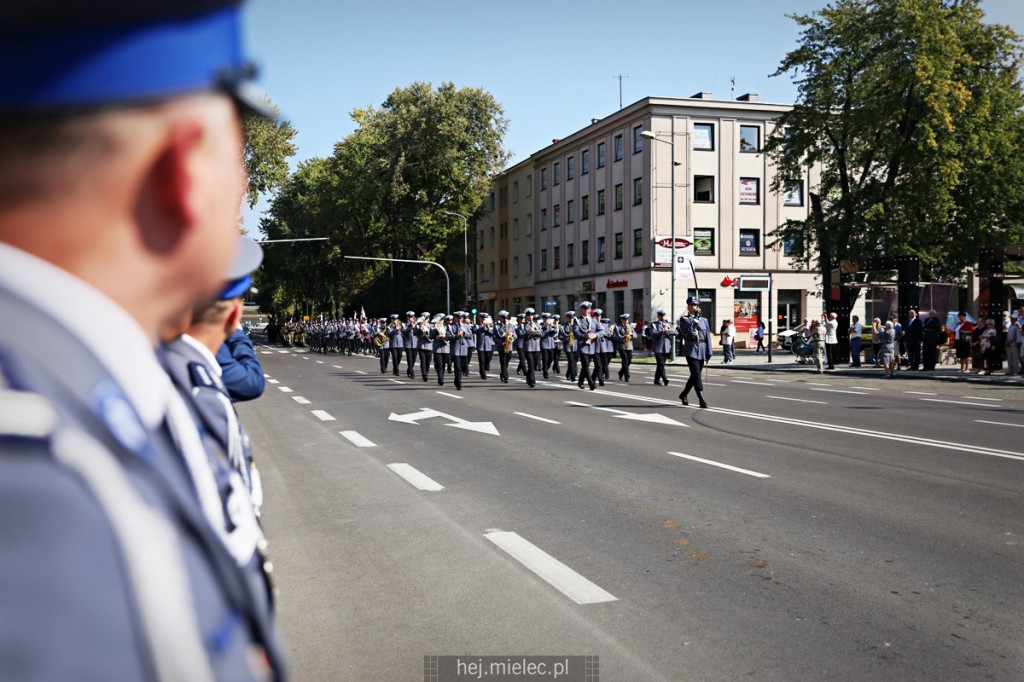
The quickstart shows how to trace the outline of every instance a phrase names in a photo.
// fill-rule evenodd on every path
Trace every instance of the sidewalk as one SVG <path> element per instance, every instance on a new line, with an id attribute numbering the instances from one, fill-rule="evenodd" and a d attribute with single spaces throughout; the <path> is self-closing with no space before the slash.
<path id="1" fill-rule="evenodd" d="M 814 363 L 799 364 L 793 352 L 773 349 L 771 362 L 769 362 L 767 353 L 757 354 L 748 349 L 737 349 L 734 361 L 728 364 L 722 363 L 723 355 L 717 347 L 709 366 L 716 370 L 731 370 L 777 371 L 814 376 Z M 1005 367 L 992 375 L 964 374 L 959 373 L 959 364 L 937 365 L 934 371 L 912 370 L 901 368 L 895 375 L 897 379 L 923 379 L 995 384 L 1003 384 L 1024 386 L 1024 377 L 1007 375 Z M 837 364 L 834 370 L 825 370 L 823 376 L 838 375 L 871 378 L 883 378 L 883 369 L 866 363 L 859 367 L 852 367 L 847 363 Z M 635 360 L 639 353 L 634 353 Z M 676 364 L 681 364 L 678 358 Z"/>

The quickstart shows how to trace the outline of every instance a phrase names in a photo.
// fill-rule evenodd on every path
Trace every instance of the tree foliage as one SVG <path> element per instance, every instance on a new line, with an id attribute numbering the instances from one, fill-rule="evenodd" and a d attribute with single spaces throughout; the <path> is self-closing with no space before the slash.
<path id="1" fill-rule="evenodd" d="M 288 159 L 296 154 L 296 148 L 293 141 L 296 132 L 288 120 L 272 121 L 262 117 L 246 116 L 243 121 L 245 163 L 249 179 L 246 199 L 250 208 L 255 207 L 261 196 L 270 194 L 280 189 L 287 182 L 289 174 Z M 271 104 L 271 108 L 276 112 L 277 108 Z"/>
<path id="2" fill-rule="evenodd" d="M 1024 101 L 1020 80 L 1020 39 L 1009 27 L 985 24 L 979 0 L 838 0 L 814 14 L 791 16 L 803 28 L 798 47 L 786 55 L 775 75 L 791 74 L 799 89 L 798 100 L 766 142 L 766 152 L 780 168 L 773 189 L 780 190 L 805 176 L 806 167 L 820 164 L 823 220 L 789 221 L 775 232 L 777 238 L 802 243 L 805 265 L 820 252 L 839 259 L 916 253 L 921 259 L 923 276 L 951 281 L 962 277 L 964 269 L 976 263 L 979 248 L 1019 241 L 1024 235 L 1024 158 L 1018 153 L 1024 143 Z"/>
<path id="3" fill-rule="evenodd" d="M 440 309 L 444 303 L 444 280 L 437 268 L 343 259 L 347 256 L 375 257 L 437 261 L 454 275 L 462 273 L 464 256 L 463 222 L 441 211 L 467 216 L 471 239 L 473 218 L 489 191 L 491 174 L 500 170 L 509 158 L 502 145 L 507 125 L 501 106 L 484 90 L 445 83 L 436 89 L 427 83 L 417 83 L 395 90 L 379 108 L 369 107 L 351 112 L 358 129 L 336 144 L 331 158 L 304 162 L 278 194 L 261 226 L 269 238 L 330 237 L 327 253 L 315 243 L 293 244 L 286 252 L 296 254 L 291 265 L 268 256 L 265 298 L 273 299 L 278 310 L 308 306 L 324 313 L 347 314 L 364 305 L 367 310 Z M 462 291 L 464 281 L 453 275 L 452 291 Z M 301 251 L 318 254 L 311 263 L 297 253 Z"/>

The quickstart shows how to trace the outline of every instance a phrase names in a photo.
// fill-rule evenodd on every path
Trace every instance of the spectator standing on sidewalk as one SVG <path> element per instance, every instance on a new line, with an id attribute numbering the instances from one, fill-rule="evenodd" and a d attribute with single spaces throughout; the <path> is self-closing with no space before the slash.
<path id="1" fill-rule="evenodd" d="M 960 362 L 960 373 L 969 373 L 970 371 L 972 334 L 975 330 L 973 325 L 967 320 L 965 312 L 961 311 L 958 315 L 958 322 L 954 328 L 954 341 L 956 357 Z"/>
<path id="2" fill-rule="evenodd" d="M 878 340 L 879 346 L 877 361 L 883 369 L 885 378 L 892 378 L 894 371 L 894 366 L 896 362 L 895 339 L 894 325 L 892 321 L 887 321 L 883 327 L 876 317 L 873 323 L 873 329 Z"/>
<path id="3" fill-rule="evenodd" d="M 735 354 L 734 348 L 735 330 L 732 320 L 726 319 L 723 322 L 720 332 L 720 341 L 723 349 L 724 363 L 728 364 L 734 360 Z"/>
<path id="4" fill-rule="evenodd" d="M 849 331 L 851 355 L 851 367 L 861 367 L 862 336 L 862 325 L 859 321 L 859 315 L 852 316 Z"/>
<path id="5" fill-rule="evenodd" d="M 835 361 L 838 354 L 838 325 L 836 313 L 832 312 L 827 315 L 822 314 L 827 354 L 827 368 L 831 370 L 835 368 Z"/>
<path id="6" fill-rule="evenodd" d="M 823 372 L 825 351 L 826 335 L 825 329 L 819 320 L 815 320 L 811 322 L 810 333 L 811 356 L 815 366 L 815 374 L 822 374 Z"/>
<path id="7" fill-rule="evenodd" d="M 906 349 L 908 368 L 912 370 L 918 370 L 921 362 L 921 349 L 923 325 L 915 310 L 911 309 L 908 314 L 907 322 L 904 326 L 904 344 Z"/>
<path id="8" fill-rule="evenodd" d="M 944 325 L 938 316 L 936 311 L 933 309 L 929 311 L 927 319 L 922 322 L 922 362 L 924 371 L 934 371 L 938 357 L 938 348 L 940 341 L 940 333 L 943 329 Z M 945 342 L 946 338 L 941 339 Z"/>
<path id="9" fill-rule="evenodd" d="M 990 318 L 986 320 L 985 325 L 979 335 L 979 346 L 982 363 L 978 373 L 981 375 L 990 375 L 996 366 L 998 361 L 998 352 L 999 350 L 997 342 L 998 338 L 995 319 Z"/>
<path id="10" fill-rule="evenodd" d="M 899 323 L 897 315 L 894 312 L 890 317 L 890 322 L 892 323 L 894 339 L 894 355 L 893 372 L 898 370 L 905 355 L 902 347 L 904 335 L 903 326 Z"/>
<path id="11" fill-rule="evenodd" d="M 1020 353 L 1021 346 L 1022 330 L 1020 321 L 1017 313 L 1012 313 L 1005 337 L 1005 350 L 1007 361 L 1007 375 L 1015 375 L 1021 373 Z"/>

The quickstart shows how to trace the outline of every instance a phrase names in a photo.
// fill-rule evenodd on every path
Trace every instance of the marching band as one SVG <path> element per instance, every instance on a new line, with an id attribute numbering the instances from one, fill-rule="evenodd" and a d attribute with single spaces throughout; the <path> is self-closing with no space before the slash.
<path id="1" fill-rule="evenodd" d="M 457 390 L 462 390 L 462 379 L 469 376 L 469 364 L 476 349 L 477 369 L 480 379 L 486 380 L 490 377 L 492 358 L 497 355 L 497 372 L 500 383 L 509 383 L 511 359 L 517 358 L 517 374 L 524 375 L 528 387 L 535 388 L 538 374 L 547 380 L 552 374 L 560 375 L 564 358 L 565 378 L 593 391 L 608 380 L 613 357 L 619 358 L 618 380 L 629 383 L 634 344 L 640 337 L 628 313 L 621 314 L 616 325 L 604 316 L 602 310 L 585 301 L 579 305 L 579 313 L 568 311 L 562 317 L 555 313 L 538 313 L 531 307 L 513 317 L 507 310 L 498 311 L 496 321 L 487 313 L 478 313 L 475 323 L 468 312 L 458 311 L 452 315 L 406 312 L 404 323 L 398 314 L 375 319 L 364 317 L 285 324 L 279 335 L 284 345 L 307 345 L 312 352 L 374 355 L 379 358 L 381 373 L 398 376 L 404 358 L 406 377 L 415 380 L 418 360 L 422 382 L 428 382 L 432 363 L 438 385 L 443 386 L 449 373 Z M 668 384 L 665 364 L 677 337 L 682 338 L 680 327 L 665 319 L 665 311 L 657 310 L 657 318 L 646 330 L 656 361 L 655 384 Z"/>

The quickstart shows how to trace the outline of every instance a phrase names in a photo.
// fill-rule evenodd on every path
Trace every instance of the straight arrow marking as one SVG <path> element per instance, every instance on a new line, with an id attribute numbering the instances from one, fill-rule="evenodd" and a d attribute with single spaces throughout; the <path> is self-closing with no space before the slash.
<path id="1" fill-rule="evenodd" d="M 566 401 L 567 404 L 582 407 L 615 413 L 616 418 L 626 419 L 651 423 L 656 423 L 686 427 L 690 426 L 659 414 L 636 414 L 612 408 L 603 407 L 572 401 Z"/>

